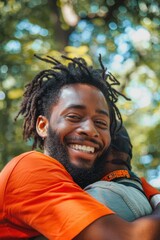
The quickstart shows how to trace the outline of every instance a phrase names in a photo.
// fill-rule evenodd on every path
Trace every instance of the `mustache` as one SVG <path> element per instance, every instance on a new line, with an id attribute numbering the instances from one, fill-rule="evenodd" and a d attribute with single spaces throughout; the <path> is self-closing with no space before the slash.
<path id="1" fill-rule="evenodd" d="M 83 142 L 88 141 L 98 145 L 100 148 L 104 148 L 103 147 L 102 143 L 95 139 L 87 136 L 75 136 L 71 137 L 66 137 L 65 140 L 66 142 L 70 141 L 71 142 L 75 142 L 75 141 L 79 142 Z"/>

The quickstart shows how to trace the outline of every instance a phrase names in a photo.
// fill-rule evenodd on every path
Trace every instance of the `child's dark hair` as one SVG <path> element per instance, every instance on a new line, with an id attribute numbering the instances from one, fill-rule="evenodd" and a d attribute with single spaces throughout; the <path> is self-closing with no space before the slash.
<path id="1" fill-rule="evenodd" d="M 111 135 L 113 134 L 116 128 L 116 117 L 122 124 L 122 118 L 120 112 L 115 104 L 118 100 L 118 96 L 121 95 L 128 100 L 126 97 L 112 87 L 114 85 L 119 85 L 119 83 L 116 79 L 111 73 L 107 72 L 103 65 L 101 60 L 101 56 L 99 56 L 99 60 L 101 68 L 99 69 L 94 69 L 93 67 L 87 66 L 87 64 L 83 58 L 74 58 L 72 59 L 65 56 L 61 56 L 66 60 L 70 60 L 68 66 L 66 66 L 52 57 L 48 56 L 46 58 L 42 58 L 36 55 L 35 56 L 39 59 L 46 62 L 51 63 L 53 66 L 49 69 L 41 71 L 40 73 L 36 75 L 32 82 L 26 85 L 23 99 L 20 110 L 18 114 L 15 119 L 17 119 L 20 114 L 24 115 L 23 136 L 25 140 L 26 140 L 32 137 L 34 141 L 33 142 L 33 149 L 38 146 L 43 150 L 43 140 L 38 134 L 36 130 L 36 122 L 39 115 L 43 115 L 49 118 L 50 114 L 51 107 L 56 104 L 60 96 L 61 88 L 65 85 L 79 83 L 83 83 L 95 86 L 103 93 L 106 100 L 109 106 L 110 115 L 111 123 Z"/>

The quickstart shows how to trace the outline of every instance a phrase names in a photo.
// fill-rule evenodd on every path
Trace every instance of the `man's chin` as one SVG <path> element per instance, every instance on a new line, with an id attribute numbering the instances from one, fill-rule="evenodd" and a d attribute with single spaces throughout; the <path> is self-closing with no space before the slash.
<path id="1" fill-rule="evenodd" d="M 79 159 L 72 159 L 72 161 L 70 161 L 71 164 L 77 168 L 82 169 L 91 169 L 93 167 L 95 160 L 93 161 L 87 159 L 81 158 L 77 158 Z"/>
<path id="2" fill-rule="evenodd" d="M 79 151 L 69 148 L 67 148 L 68 150 L 69 160 L 71 164 L 78 168 L 87 169 L 88 169 L 92 168 L 97 158 L 97 153 L 90 153 Z"/>

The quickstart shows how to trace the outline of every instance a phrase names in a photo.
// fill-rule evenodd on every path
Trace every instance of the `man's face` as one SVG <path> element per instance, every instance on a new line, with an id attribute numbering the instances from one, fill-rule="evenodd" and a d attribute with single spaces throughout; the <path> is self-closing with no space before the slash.
<path id="1" fill-rule="evenodd" d="M 96 159 L 101 156 L 103 152 L 107 149 L 110 143 L 110 127 L 109 108 L 104 96 L 100 90 L 93 86 L 85 84 L 72 84 L 66 86 L 62 88 L 60 96 L 57 104 L 53 106 L 48 124 L 48 128 L 59 136 L 61 144 L 63 144 L 66 148 L 69 156 L 69 160 L 71 164 L 79 168 L 84 168 L 88 169 L 92 167 Z M 45 153 L 48 154 L 47 150 L 47 146 L 45 146 Z"/>

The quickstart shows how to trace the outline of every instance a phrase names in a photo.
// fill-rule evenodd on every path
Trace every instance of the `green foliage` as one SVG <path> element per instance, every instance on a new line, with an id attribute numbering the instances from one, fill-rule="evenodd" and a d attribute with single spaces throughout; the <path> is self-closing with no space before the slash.
<path id="1" fill-rule="evenodd" d="M 21 122 L 14 123 L 14 119 L 18 110 L 18 106 L 20 105 L 20 99 L 23 93 L 24 86 L 33 76 L 39 69 L 33 56 L 35 52 L 38 53 L 47 54 L 49 50 L 54 48 L 53 34 L 54 34 L 52 23 L 49 21 L 49 17 L 52 13 L 46 1 L 34 1 L 34 4 L 29 1 L 7 1 L 0 4 L 1 23 L 0 21 L 1 31 L 0 40 L 1 44 L 0 75 L 1 75 L 0 84 L 0 120 L 1 124 L 0 145 L 0 159 L 1 167 L 15 155 L 27 149 L 29 149 L 28 144 L 23 143 L 21 131 L 22 127 Z M 42 14 L 48 19 L 47 22 L 43 21 Z"/>

